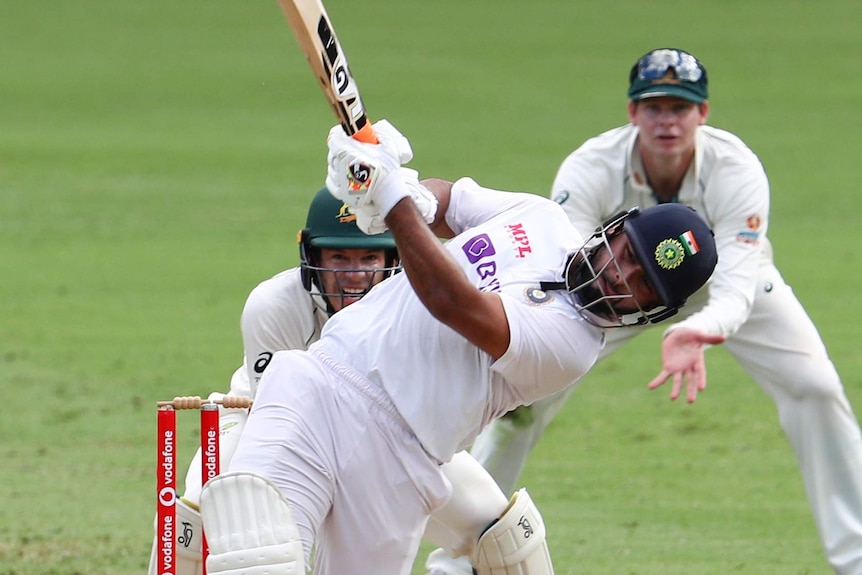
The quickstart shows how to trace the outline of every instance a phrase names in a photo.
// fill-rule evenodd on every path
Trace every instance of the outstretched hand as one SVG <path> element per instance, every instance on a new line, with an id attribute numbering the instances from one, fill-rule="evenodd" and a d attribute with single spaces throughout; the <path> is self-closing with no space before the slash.
<path id="1" fill-rule="evenodd" d="M 681 393 L 683 384 L 686 384 L 687 392 L 686 398 L 689 403 L 693 403 L 696 399 L 698 392 L 704 390 L 706 386 L 706 370 L 704 356 L 704 345 L 724 343 L 725 336 L 709 334 L 688 328 L 681 327 L 670 332 L 663 340 L 661 352 L 663 368 L 659 374 L 648 385 L 650 391 L 664 384 L 668 378 L 673 378 L 670 399 L 675 401 Z"/>

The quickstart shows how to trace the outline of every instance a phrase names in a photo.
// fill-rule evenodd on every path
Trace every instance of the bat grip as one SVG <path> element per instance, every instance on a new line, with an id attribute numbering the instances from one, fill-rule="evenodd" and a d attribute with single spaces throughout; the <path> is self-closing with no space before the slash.
<path id="1" fill-rule="evenodd" d="M 352 137 L 357 140 L 366 143 L 374 144 L 378 144 L 379 142 L 373 129 L 371 122 L 367 121 L 363 127 L 355 133 L 354 133 Z"/>

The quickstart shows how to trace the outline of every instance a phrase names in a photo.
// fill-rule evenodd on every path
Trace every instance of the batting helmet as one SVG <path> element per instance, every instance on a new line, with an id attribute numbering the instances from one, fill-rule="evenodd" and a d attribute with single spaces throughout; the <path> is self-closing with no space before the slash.
<path id="1" fill-rule="evenodd" d="M 660 322 L 674 315 L 690 296 L 705 284 L 714 270 L 718 257 L 712 230 L 693 208 L 679 204 L 668 203 L 641 210 L 634 208 L 611 218 L 592 235 L 570 261 L 566 276 L 566 288 L 577 296 L 578 308 L 590 322 L 603 327 L 620 327 Z M 592 262 L 599 249 L 606 248 L 611 255 L 610 239 L 621 233 L 626 234 L 635 257 L 660 301 L 660 307 L 652 310 L 644 310 L 631 293 L 623 295 L 604 293 L 596 280 L 608 264 L 601 269 L 594 267 Z M 624 299 L 634 301 L 640 310 L 633 316 L 619 313 L 614 305 Z"/>

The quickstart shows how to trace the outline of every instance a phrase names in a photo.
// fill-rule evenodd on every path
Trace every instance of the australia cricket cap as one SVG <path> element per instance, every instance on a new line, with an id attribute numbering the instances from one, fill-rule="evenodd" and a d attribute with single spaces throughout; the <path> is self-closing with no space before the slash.
<path id="1" fill-rule="evenodd" d="M 322 248 L 351 249 L 355 248 L 374 249 L 395 249 L 396 245 L 393 237 L 388 230 L 383 233 L 374 235 L 367 235 L 358 228 L 355 215 L 349 211 L 348 206 L 330 194 L 325 187 L 316 193 L 309 207 L 306 224 L 306 228 L 302 231 L 308 244 L 313 247 Z"/>
<path id="2" fill-rule="evenodd" d="M 630 100 L 637 101 L 654 97 L 675 97 L 699 104 L 708 98 L 708 81 L 706 69 L 694 56 L 687 52 L 672 47 L 654 50 L 639 58 L 630 71 L 628 95 Z"/>
<path id="3" fill-rule="evenodd" d="M 679 204 L 669 203 L 647 208 L 625 221 L 624 229 L 635 254 L 651 284 L 667 308 L 676 308 L 682 306 L 687 298 L 703 286 L 712 274 L 718 259 L 713 233 L 708 225 L 693 208 Z"/>

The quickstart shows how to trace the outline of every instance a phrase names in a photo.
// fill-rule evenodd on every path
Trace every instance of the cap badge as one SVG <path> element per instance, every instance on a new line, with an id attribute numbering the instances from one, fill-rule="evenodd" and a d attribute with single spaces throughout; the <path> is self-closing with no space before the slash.
<path id="1" fill-rule="evenodd" d="M 344 223 L 356 221 L 357 217 L 350 210 L 347 204 L 345 202 L 340 208 L 336 217 L 340 223 Z"/>
<path id="2" fill-rule="evenodd" d="M 681 80 L 677 77 L 674 70 L 669 67 L 665 74 L 661 77 L 652 80 L 650 83 L 654 85 L 659 84 L 670 84 L 677 85 L 681 84 Z"/>
<path id="3" fill-rule="evenodd" d="M 669 270 L 674 269 L 681 265 L 685 257 L 685 252 L 682 243 L 676 239 L 670 238 L 662 241 L 658 244 L 655 250 L 655 257 L 656 261 L 661 268 Z"/>

